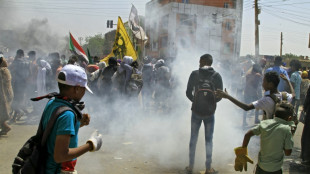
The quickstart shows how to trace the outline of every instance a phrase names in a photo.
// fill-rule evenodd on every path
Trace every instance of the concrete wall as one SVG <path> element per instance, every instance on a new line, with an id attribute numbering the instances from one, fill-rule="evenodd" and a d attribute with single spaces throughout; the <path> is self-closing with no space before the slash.
<path id="1" fill-rule="evenodd" d="M 146 23 L 147 33 L 150 38 L 150 49 L 148 52 L 158 56 L 171 57 L 175 57 L 178 48 L 177 45 L 182 45 L 186 48 L 187 43 L 210 53 L 215 57 L 220 57 L 223 59 L 235 59 L 239 57 L 240 51 L 242 17 L 242 0 L 237 0 L 236 3 L 235 8 L 223 8 L 219 5 L 225 2 L 233 2 L 230 0 L 208 1 L 189 1 L 190 3 L 195 2 L 196 4 L 177 3 L 180 1 L 166 0 L 160 2 L 153 0 L 146 4 Z M 211 3 L 212 6 L 200 5 L 204 3 L 205 4 Z M 158 49 L 153 49 L 156 44 L 156 39 L 158 43 L 157 46 Z"/>

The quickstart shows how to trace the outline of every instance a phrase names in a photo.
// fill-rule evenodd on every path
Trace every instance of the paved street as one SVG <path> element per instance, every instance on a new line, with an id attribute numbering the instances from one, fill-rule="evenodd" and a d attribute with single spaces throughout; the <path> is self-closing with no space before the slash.
<path id="1" fill-rule="evenodd" d="M 86 173 L 99 174 L 167 174 L 181 174 L 188 162 L 188 148 L 190 128 L 189 111 L 178 118 L 172 117 L 171 118 L 162 116 L 158 118 L 151 117 L 152 113 L 148 113 L 147 118 L 141 119 L 139 123 L 129 125 L 121 131 L 117 131 L 102 129 L 105 124 L 98 121 L 98 117 L 94 116 L 90 126 L 79 129 L 79 144 L 85 143 L 88 137 L 95 128 L 102 132 L 104 143 L 102 149 L 98 152 L 94 152 L 88 153 L 78 158 L 77 169 L 80 174 Z M 214 136 L 213 167 L 221 173 L 240 173 L 233 170 L 234 155 L 233 148 L 241 145 L 243 135 L 245 131 L 238 128 L 241 122 L 240 110 L 235 109 L 219 109 L 216 118 L 216 126 Z M 35 133 L 37 127 L 36 123 L 38 119 L 32 118 L 26 122 L 22 121 L 12 125 L 12 131 L 6 136 L 0 136 L 0 174 L 7 174 L 11 173 L 11 165 L 15 156 L 22 145 L 29 137 Z M 285 158 L 284 173 L 297 174 L 302 174 L 307 172 L 301 172 L 301 167 L 297 165 L 300 161 L 298 157 L 300 152 L 300 141 L 303 125 L 299 123 L 295 138 L 295 148 L 292 156 Z M 195 174 L 204 170 L 204 163 L 205 159 L 204 155 L 204 141 L 203 126 L 202 126 L 197 146 L 195 169 Z M 257 164 L 257 154 L 259 146 L 259 137 L 254 137 L 249 144 L 249 154 Z M 249 168 L 247 173 L 253 173 L 254 165 L 249 164 Z M 224 105 L 232 106 L 225 101 L 220 104 L 219 108 Z M 253 117 L 250 117 L 248 124 L 254 122 Z"/>

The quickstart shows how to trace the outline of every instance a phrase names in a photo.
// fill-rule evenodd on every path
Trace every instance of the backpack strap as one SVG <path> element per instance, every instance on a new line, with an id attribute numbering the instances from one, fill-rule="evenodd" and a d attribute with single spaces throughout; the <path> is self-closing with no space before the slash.
<path id="1" fill-rule="evenodd" d="M 195 91 L 198 90 L 199 86 L 200 78 L 200 74 L 198 69 L 198 74 L 196 83 L 195 87 Z M 214 76 L 218 74 L 215 70 L 214 73 L 209 76 L 208 79 L 213 85 L 215 87 L 213 82 Z"/>
<path id="2" fill-rule="evenodd" d="M 49 120 L 45 129 L 44 131 L 43 128 L 43 124 L 42 119 L 43 121 L 43 114 L 40 122 L 39 129 L 37 135 L 41 136 L 41 147 L 45 146 L 47 139 L 51 132 L 57 119 L 58 119 L 60 115 L 64 113 L 66 111 L 72 111 L 77 118 L 76 114 L 73 109 L 67 106 L 61 106 L 57 108 L 53 111 L 53 112 Z M 76 120 L 78 118 L 74 119 Z"/>
<path id="3" fill-rule="evenodd" d="M 276 96 L 275 94 L 269 94 L 271 95 L 266 95 L 266 96 L 271 98 L 274 102 L 275 104 L 274 103 L 274 108 L 273 115 L 275 113 L 276 105 L 276 104 L 280 102 L 280 101 Z M 267 119 L 267 115 L 266 111 L 263 111 L 263 120 Z"/>

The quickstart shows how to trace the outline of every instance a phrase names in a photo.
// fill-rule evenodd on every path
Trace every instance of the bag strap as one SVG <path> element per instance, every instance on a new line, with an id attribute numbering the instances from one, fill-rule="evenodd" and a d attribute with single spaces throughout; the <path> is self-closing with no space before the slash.
<path id="1" fill-rule="evenodd" d="M 208 79 L 212 84 L 214 86 L 213 80 L 215 75 L 218 74 L 215 70 L 214 73 L 209 76 Z M 195 89 L 196 87 L 198 91 L 200 79 L 200 74 L 198 69 L 198 75 L 197 82 L 195 86 Z"/>
<path id="2" fill-rule="evenodd" d="M 45 146 L 47 139 L 51 132 L 56 121 L 59 117 L 60 115 L 66 111 L 72 111 L 76 118 L 76 114 L 73 109 L 67 106 L 61 106 L 57 108 L 53 111 L 53 112 L 49 120 L 45 129 L 44 131 L 43 128 L 43 124 L 42 119 L 43 121 L 43 116 L 44 112 L 42 115 L 39 127 L 37 134 L 38 135 L 41 137 L 41 147 Z"/>

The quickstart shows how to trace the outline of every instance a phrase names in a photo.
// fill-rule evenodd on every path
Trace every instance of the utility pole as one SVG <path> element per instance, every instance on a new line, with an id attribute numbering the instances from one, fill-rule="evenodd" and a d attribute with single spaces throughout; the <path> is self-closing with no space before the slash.
<path id="1" fill-rule="evenodd" d="M 282 56 L 282 52 L 283 40 L 283 35 L 281 31 L 281 36 L 280 49 L 280 56 Z"/>
<path id="2" fill-rule="evenodd" d="M 259 13 L 260 15 L 260 10 L 258 6 L 258 0 L 254 0 L 255 4 L 254 3 L 255 11 L 255 55 L 256 59 L 258 59 L 259 53 L 259 28 L 260 22 L 258 18 Z"/>

